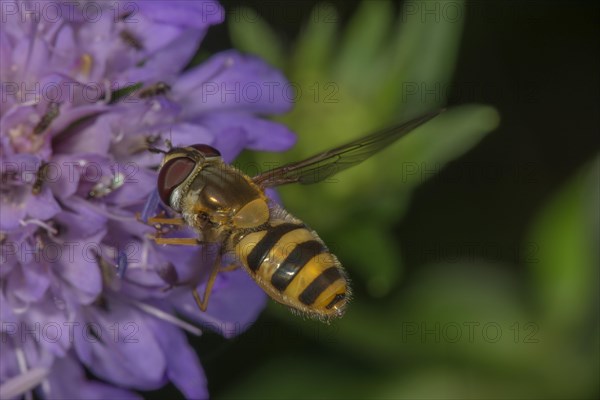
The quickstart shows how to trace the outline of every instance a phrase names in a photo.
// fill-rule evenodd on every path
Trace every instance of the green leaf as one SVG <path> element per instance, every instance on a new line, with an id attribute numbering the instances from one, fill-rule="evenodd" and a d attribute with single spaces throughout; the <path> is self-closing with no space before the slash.
<path id="1" fill-rule="evenodd" d="M 324 71 L 328 69 L 329 62 L 332 58 L 336 37 L 338 22 L 337 11 L 331 5 L 325 4 L 319 4 L 313 9 L 308 23 L 299 37 L 292 55 L 290 67 L 288 69 L 289 75 L 294 82 L 299 84 L 310 83 L 321 80 Z"/>
<path id="2" fill-rule="evenodd" d="M 302 399 L 318 398 L 322 399 L 363 398 L 369 394 L 370 385 L 364 383 L 379 378 L 374 376 L 374 372 L 364 368 L 358 368 L 350 363 L 341 361 L 333 356 L 327 357 L 314 353 L 280 357 L 265 365 L 249 368 L 245 380 L 235 382 L 228 391 L 217 398 L 230 399 Z"/>
<path id="3" fill-rule="evenodd" d="M 372 398 L 393 399 L 506 399 L 515 398 L 530 399 L 540 397 L 540 393 L 523 374 L 516 373 L 503 375 L 497 374 L 493 376 L 480 368 L 470 368 L 458 365 L 446 366 L 441 363 L 441 365 L 422 367 L 410 367 L 398 372 L 396 379 L 391 379 L 379 386 Z"/>
<path id="4" fill-rule="evenodd" d="M 345 229 L 341 225 L 335 237 L 336 243 L 331 248 L 346 266 L 357 285 L 359 280 L 366 283 L 366 288 L 369 294 L 374 297 L 382 297 L 388 294 L 398 283 L 402 269 L 399 243 L 383 228 L 375 224 L 366 225 L 350 225 Z"/>
<path id="5" fill-rule="evenodd" d="M 414 167 L 415 173 L 404 172 L 404 186 L 414 186 L 424 182 L 431 177 L 450 161 L 460 156 L 473 147 L 489 133 L 498 126 L 500 119 L 498 112 L 492 107 L 479 105 L 464 105 L 450 109 L 417 130 L 412 134 L 406 137 L 398 146 L 393 155 L 397 160 L 401 160 L 401 165 Z"/>
<path id="6" fill-rule="evenodd" d="M 474 263 L 459 261 L 455 263 L 441 264 L 424 267 L 418 274 L 410 287 L 378 301 L 356 296 L 350 304 L 346 315 L 341 319 L 333 322 L 329 336 L 332 344 L 346 352 L 353 352 L 356 356 L 380 363 L 391 363 L 409 359 L 430 359 L 438 357 L 449 357 L 457 361 L 486 365 L 509 369 L 521 365 L 526 370 L 546 348 L 523 342 L 523 334 L 538 328 L 525 325 L 531 322 L 538 323 L 523 312 L 517 300 L 516 291 L 517 287 L 511 276 L 499 266 L 484 262 Z M 305 325 L 307 323 L 274 306 L 274 314 L 294 325 Z M 528 340 L 542 341 L 544 332 L 538 329 Z M 515 322 L 520 323 L 519 338 L 515 343 L 513 328 Z"/>
<path id="7" fill-rule="evenodd" d="M 536 288 L 536 294 L 544 316 L 550 323 L 555 324 L 567 334 L 579 332 L 593 314 L 597 322 L 597 302 L 599 277 L 598 270 L 599 218 L 598 205 L 600 201 L 598 190 L 600 179 L 600 157 L 581 171 L 558 192 L 542 210 L 533 224 L 529 237 L 530 242 L 535 244 L 538 251 L 531 266 Z"/>
<path id="8" fill-rule="evenodd" d="M 236 7 L 228 18 L 228 27 L 233 46 L 242 51 L 259 56 L 272 65 L 278 68 L 283 68 L 285 55 L 282 44 L 277 35 L 267 23 L 260 17 L 256 11 L 247 7 Z"/>
<path id="9" fill-rule="evenodd" d="M 382 118 L 389 118 L 401 112 L 403 116 L 420 114 L 427 110 L 438 108 L 446 104 L 446 97 L 455 67 L 466 11 L 462 1 L 447 1 L 425 2 L 406 2 L 401 14 L 401 22 L 398 26 L 394 41 L 388 45 L 387 52 L 390 72 L 381 79 L 381 89 L 374 100 Z"/>
<path id="10" fill-rule="evenodd" d="M 388 377 L 386 382 L 378 382 L 372 378 L 365 385 L 376 384 L 369 396 L 375 398 L 433 397 L 442 392 L 461 398 L 470 393 L 476 398 L 496 398 L 502 394 L 518 396 L 569 398 L 587 398 L 597 385 L 597 336 L 589 336 L 594 341 L 579 348 L 573 348 L 570 342 L 557 336 L 550 326 L 536 316 L 525 311 L 520 294 L 521 287 L 511 272 L 512 267 L 482 261 L 457 260 L 423 267 L 404 290 L 377 302 L 358 297 L 354 299 L 344 317 L 326 326 L 292 316 L 281 307 L 271 306 L 269 311 L 306 334 L 308 339 L 314 338 L 313 332 L 321 332 L 328 346 L 334 349 L 333 354 L 347 354 L 367 365 L 383 366 L 398 371 L 396 377 Z M 440 374 L 446 367 L 455 372 L 445 379 Z M 480 384 L 473 388 L 473 379 Z M 505 389 L 510 381 L 514 385 Z M 336 378 L 331 384 L 339 384 Z M 591 332 L 597 334 L 597 327 Z"/>
<path id="11" fill-rule="evenodd" d="M 332 75 L 345 84 L 362 87 L 363 86 L 370 87 L 374 59 L 379 57 L 394 18 L 392 4 L 388 1 L 363 1 L 352 18 L 342 38 L 339 51 L 334 62 L 334 71 Z"/>
<path id="12" fill-rule="evenodd" d="M 115 90 L 111 93 L 111 98 L 109 104 L 114 104 L 129 96 L 133 94 L 143 86 L 143 83 L 140 82 Z"/>

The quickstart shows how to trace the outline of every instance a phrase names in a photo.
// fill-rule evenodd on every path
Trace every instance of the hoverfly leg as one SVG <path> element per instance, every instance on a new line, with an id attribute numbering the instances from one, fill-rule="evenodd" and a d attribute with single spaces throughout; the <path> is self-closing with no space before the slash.
<path id="1" fill-rule="evenodd" d="M 207 308 L 208 302 L 208 298 L 206 295 L 206 291 L 205 294 L 205 302 L 203 298 L 202 300 L 199 293 L 197 289 L 193 289 L 192 293 L 197 305 L 202 312 L 205 312 Z M 208 290 L 208 285 L 207 288 Z"/>
<path id="2" fill-rule="evenodd" d="M 163 245 L 183 245 L 196 246 L 201 244 L 197 238 L 166 238 L 162 236 L 169 232 L 171 227 L 181 227 L 186 224 L 183 218 L 179 217 L 165 217 L 163 212 L 158 215 L 160 216 L 149 217 L 145 223 L 150 226 L 153 226 L 156 230 L 156 234 L 148 236 L 150 239 L 154 240 L 156 244 Z"/>
<path id="3" fill-rule="evenodd" d="M 229 272 L 237 270 L 240 266 L 237 264 L 233 263 L 219 269 L 219 272 Z"/>
<path id="4" fill-rule="evenodd" d="M 147 220 L 148 224 L 152 225 L 156 224 L 167 225 L 185 225 L 185 222 L 183 218 L 168 218 L 152 217 Z"/>
<path id="5" fill-rule="evenodd" d="M 163 245 L 180 245 L 197 246 L 201 244 L 198 239 L 194 238 L 172 238 L 156 237 L 152 237 L 156 244 Z"/>
<path id="6" fill-rule="evenodd" d="M 202 312 L 206 312 L 208 305 L 208 301 L 214 284 L 217 276 L 220 271 L 221 257 L 221 253 L 217 257 L 213 266 L 205 288 L 203 297 L 201 298 L 196 287 L 193 289 L 192 293 L 197 304 L 199 308 Z"/>

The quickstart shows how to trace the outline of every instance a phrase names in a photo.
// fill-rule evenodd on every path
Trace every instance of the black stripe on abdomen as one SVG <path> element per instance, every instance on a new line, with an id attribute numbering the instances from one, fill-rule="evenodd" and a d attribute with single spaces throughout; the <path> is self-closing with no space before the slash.
<path id="1" fill-rule="evenodd" d="M 334 266 L 327 269 L 311 282 L 300 295 L 299 299 L 302 303 L 306 305 L 310 305 L 314 303 L 321 293 L 334 282 L 343 277 L 337 267 Z"/>
<path id="2" fill-rule="evenodd" d="M 323 253 L 325 249 L 324 245 L 318 241 L 314 240 L 309 240 L 309 241 L 298 244 L 289 254 L 273 274 L 271 278 L 271 282 L 274 287 L 280 291 L 284 291 L 301 269 L 313 258 L 317 255 Z"/>
<path id="3" fill-rule="evenodd" d="M 248 255 L 247 260 L 248 267 L 253 271 L 256 272 L 271 250 L 280 239 L 284 235 L 287 233 L 297 229 L 303 228 L 304 226 L 290 223 L 284 223 L 270 228 L 260 241 L 259 241 Z"/>

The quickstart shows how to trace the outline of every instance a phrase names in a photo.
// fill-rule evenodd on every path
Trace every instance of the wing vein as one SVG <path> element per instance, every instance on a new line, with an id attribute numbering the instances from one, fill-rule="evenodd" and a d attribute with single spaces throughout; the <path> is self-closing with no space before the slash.
<path id="1" fill-rule="evenodd" d="M 422 116 L 399 125 L 384 129 L 352 141 L 346 144 L 320 153 L 301 161 L 290 163 L 281 167 L 275 168 L 253 177 L 253 181 L 262 187 L 270 187 L 297 182 L 303 184 L 310 184 L 320 182 L 338 173 L 362 162 L 441 113 L 443 109 Z"/>

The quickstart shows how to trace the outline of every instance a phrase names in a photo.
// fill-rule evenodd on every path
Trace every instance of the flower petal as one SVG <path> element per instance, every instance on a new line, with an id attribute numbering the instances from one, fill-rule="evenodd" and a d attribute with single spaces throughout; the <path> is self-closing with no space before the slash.
<path id="1" fill-rule="evenodd" d="M 187 398 L 196 399 L 204 399 L 208 398 L 207 380 L 198 358 L 193 349 L 187 342 L 186 336 L 176 327 L 152 317 L 147 316 L 146 321 L 154 333 L 155 337 L 165 353 L 167 360 L 167 376 Z"/>
<path id="2" fill-rule="evenodd" d="M 15 398 L 25 393 L 34 389 L 44 380 L 50 371 L 48 368 L 37 367 L 27 371 L 8 380 L 0 385 L 0 398 L 4 399 Z"/>
<path id="3" fill-rule="evenodd" d="M 15 229 L 19 227 L 19 222 L 24 219 L 26 214 L 26 210 L 24 204 L 16 204 L 9 202 L 9 200 L 0 195 L 0 230 L 5 231 L 10 231 Z"/>
<path id="4" fill-rule="evenodd" d="M 36 338 L 41 348 L 55 356 L 63 357 L 71 346 L 71 342 L 70 337 L 67 331 L 70 321 L 65 310 L 59 310 L 52 300 L 51 296 L 47 295 L 46 298 L 29 308 L 27 312 L 27 319 L 29 322 L 24 330 L 34 333 L 35 336 L 22 335 L 17 341 L 23 347 L 26 341 L 32 341 Z"/>
<path id="5" fill-rule="evenodd" d="M 7 286 L 12 295 L 25 302 L 35 302 L 42 298 L 50 284 L 48 270 L 42 264 L 36 263 L 31 263 L 27 265 L 20 265 L 20 267 L 12 271 L 7 280 Z M 36 253 L 32 248 L 27 249 L 21 248 L 19 251 L 26 252 L 33 257 L 40 257 L 39 253 Z"/>
<path id="6" fill-rule="evenodd" d="M 51 191 L 47 188 L 44 188 L 38 195 L 30 194 L 27 199 L 26 206 L 28 216 L 36 219 L 43 220 L 51 219 L 53 217 L 59 212 L 61 211 L 61 208 L 55 199 Z"/>
<path id="7" fill-rule="evenodd" d="M 160 81 L 165 82 L 173 81 L 190 60 L 193 56 L 203 36 L 203 32 L 199 32 L 194 30 L 189 30 L 180 34 L 152 57 L 141 67 L 128 69 L 123 75 L 121 79 L 127 82 L 140 82 L 152 84 Z M 146 32 L 146 35 L 150 35 L 158 37 L 164 33 L 160 32 Z M 147 42 L 155 44 L 159 42 L 152 37 L 148 37 Z M 165 38 L 160 38 L 161 42 Z"/>
<path id="8" fill-rule="evenodd" d="M 145 322 L 139 311 L 133 309 L 130 304 L 106 297 L 105 301 L 108 312 L 100 309 L 90 309 L 86 311 L 87 319 L 83 328 L 87 330 L 79 334 L 75 334 L 75 348 L 79 357 L 94 374 L 114 384 L 122 386 L 145 390 L 155 389 L 165 384 L 166 359 L 150 328 Z M 95 330 L 96 334 L 91 334 L 91 329 Z"/>
<path id="9" fill-rule="evenodd" d="M 198 322 L 203 326 L 219 333 L 228 338 L 235 336 L 246 330 L 256 319 L 266 304 L 266 294 L 252 279 L 245 271 L 240 269 L 220 274 L 211 295 L 207 311 L 202 313 L 198 308 L 190 292 L 177 293 L 169 299 L 175 308 L 186 316 Z M 204 284 L 197 289 L 203 294 Z"/>
<path id="10" fill-rule="evenodd" d="M 129 391 L 104 384 L 97 381 L 87 379 L 79 363 L 75 360 L 73 355 L 57 359 L 56 360 L 48 377 L 48 384 L 49 391 L 44 393 L 46 398 L 59 399 L 110 399 L 142 399 L 139 395 Z"/>
<path id="11" fill-rule="evenodd" d="M 193 118 L 203 113 L 225 110 L 261 113 L 281 113 L 289 110 L 292 104 L 288 94 L 289 84 L 282 74 L 257 57 L 241 54 L 235 51 L 225 51 L 214 56 L 202 65 L 183 74 L 173 86 L 173 98 L 187 105 L 183 117 Z"/>
<path id="12" fill-rule="evenodd" d="M 90 304 L 98 297 L 102 290 L 102 274 L 94 251 L 98 252 L 100 248 L 100 243 L 105 234 L 105 230 L 101 230 L 96 235 L 65 243 L 65 250 L 61 252 L 59 259 L 53 262 L 53 267 L 55 271 L 62 279 L 70 284 L 69 291 L 75 294 L 78 300 L 82 304 Z"/>
<path id="13" fill-rule="evenodd" d="M 110 116 L 100 116 L 95 121 L 89 122 L 75 133 L 64 139 L 56 147 L 56 152 L 67 153 L 94 153 L 103 155 L 107 154 L 111 143 L 112 119 Z"/>
<path id="14" fill-rule="evenodd" d="M 191 2 L 186 0 L 172 0 L 167 1 L 139 2 L 140 11 L 145 16 L 157 22 L 167 23 L 187 27 L 193 27 L 197 29 L 204 29 L 211 25 L 221 23 L 224 18 L 224 10 L 216 1 L 208 0 L 195 1 Z"/>
<path id="15" fill-rule="evenodd" d="M 225 132 L 232 129 L 237 129 L 244 133 L 243 137 L 245 146 L 251 149 L 261 151 L 282 151 L 290 149 L 296 143 L 296 136 L 285 125 L 278 123 L 262 119 L 247 113 L 219 112 L 204 115 L 198 119 L 197 123 L 205 127 L 217 136 L 217 143 L 221 143 L 221 135 Z"/>
<path id="16" fill-rule="evenodd" d="M 61 240 L 65 240 L 69 243 L 80 242 L 84 243 L 83 239 L 98 235 L 100 232 L 104 232 L 107 220 L 105 216 L 98 213 L 89 207 L 82 201 L 73 201 L 69 203 L 69 210 L 63 210 L 54 217 L 59 226 L 59 235 Z M 80 247 L 78 251 L 82 248 Z"/>
<path id="17" fill-rule="evenodd" d="M 141 168 L 135 163 L 115 163 L 114 166 L 115 171 L 114 174 L 118 174 L 123 181 L 123 184 L 105 197 L 105 202 L 123 207 L 127 207 L 133 204 L 138 204 L 144 201 L 149 195 L 151 191 L 155 189 L 157 180 L 157 173 L 147 168 Z"/>

